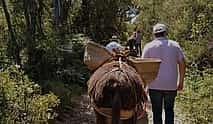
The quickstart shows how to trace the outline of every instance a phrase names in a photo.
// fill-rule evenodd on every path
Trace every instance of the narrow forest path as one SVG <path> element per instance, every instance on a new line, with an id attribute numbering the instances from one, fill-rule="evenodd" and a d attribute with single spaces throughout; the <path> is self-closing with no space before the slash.
<path id="1" fill-rule="evenodd" d="M 59 115 L 56 120 L 55 123 L 56 124 L 95 124 L 95 116 L 93 111 L 92 108 L 89 107 L 89 99 L 87 95 L 85 94 L 78 97 L 73 100 L 73 106 L 67 106 L 64 112 L 60 114 Z M 153 122 L 152 120 L 151 105 L 152 104 L 148 103 L 147 108 L 147 116 L 146 116 L 137 124 L 152 124 Z M 184 124 L 184 118 L 181 113 L 176 107 L 175 109 L 175 124 Z"/>

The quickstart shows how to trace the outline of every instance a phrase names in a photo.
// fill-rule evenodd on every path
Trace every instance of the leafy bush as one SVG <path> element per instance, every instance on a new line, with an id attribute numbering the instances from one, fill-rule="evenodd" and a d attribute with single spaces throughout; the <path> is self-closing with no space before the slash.
<path id="1" fill-rule="evenodd" d="M 84 86 L 84 82 L 88 79 L 89 75 L 88 77 L 89 72 L 87 68 L 83 63 L 84 45 L 87 38 L 80 34 L 74 35 L 65 35 L 65 38 L 63 39 L 58 38 L 52 34 L 48 34 L 46 39 L 40 40 L 41 44 L 35 49 L 34 50 L 34 59 L 33 63 L 29 64 L 23 62 L 24 67 L 27 73 L 31 79 L 36 80 L 62 80 L 60 81 L 67 83 L 65 84 L 77 83 Z M 26 56 L 26 51 L 23 51 L 23 55 L 21 56 Z"/>
<path id="2" fill-rule="evenodd" d="M 62 108 L 66 106 L 67 105 L 71 105 L 72 101 L 72 98 L 76 97 L 74 96 L 78 96 L 83 92 L 83 88 L 81 86 L 80 88 L 78 84 L 64 84 L 63 82 L 57 81 L 44 81 L 46 82 L 42 82 L 42 88 L 44 92 L 48 92 L 50 91 L 55 93 L 53 94 L 56 94 L 60 99 L 61 103 L 59 107 L 63 107 Z"/>
<path id="3" fill-rule="evenodd" d="M 185 83 L 185 89 L 183 92 L 182 91 L 178 97 L 178 106 L 184 111 L 188 118 L 190 122 L 190 123 L 199 124 L 197 123 L 204 124 L 208 124 L 213 123 L 213 103 L 212 105 L 213 97 L 213 87 L 212 82 L 213 78 L 213 74 L 205 73 L 204 73 L 203 77 L 199 75 L 198 74 L 196 70 L 193 70 L 194 73 L 190 72 L 187 77 Z M 207 72 L 212 72 L 211 68 L 210 70 L 207 70 Z"/>
<path id="4" fill-rule="evenodd" d="M 41 90 L 39 85 L 34 83 L 30 81 L 26 75 L 24 75 L 23 71 L 20 70 L 18 66 L 12 66 L 8 68 L 0 71 L 0 104 L 1 108 L 0 115 L 0 123 L 9 124 L 13 123 L 18 124 L 28 123 L 32 124 L 49 123 L 47 122 L 49 119 L 53 119 L 56 115 L 57 114 L 53 112 L 53 108 L 57 106 L 59 103 L 59 99 L 52 93 L 41 95 Z"/>
<path id="5" fill-rule="evenodd" d="M 68 39 L 65 44 L 66 45 L 70 47 L 69 49 L 71 50 L 67 51 L 61 51 L 61 61 L 58 67 L 57 74 L 58 79 L 66 83 L 67 84 L 78 84 L 81 86 L 85 86 L 85 82 L 88 80 L 89 76 L 89 71 L 84 63 L 83 64 L 84 46 L 85 42 L 88 40 L 87 38 L 80 34 L 77 35 L 69 36 L 65 39 Z"/>

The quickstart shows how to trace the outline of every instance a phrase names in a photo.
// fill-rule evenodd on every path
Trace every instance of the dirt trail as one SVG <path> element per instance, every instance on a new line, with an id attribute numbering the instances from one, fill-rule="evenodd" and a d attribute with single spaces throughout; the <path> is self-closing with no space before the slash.
<path id="1" fill-rule="evenodd" d="M 58 116 L 55 122 L 55 124 L 95 124 L 95 116 L 93 112 L 92 108 L 90 108 L 89 104 L 89 100 L 87 96 L 88 95 L 83 95 L 78 98 L 77 98 L 73 101 L 74 105 L 74 107 L 68 106 L 66 107 L 65 111 Z M 138 124 L 152 124 L 153 122 L 152 120 L 151 105 L 152 104 L 148 103 L 147 108 L 147 115 L 141 120 L 140 120 Z M 183 117 L 179 116 L 181 115 L 181 112 L 176 109 L 175 111 L 176 113 L 175 120 L 175 124 L 184 124 L 183 121 L 184 123 Z"/>

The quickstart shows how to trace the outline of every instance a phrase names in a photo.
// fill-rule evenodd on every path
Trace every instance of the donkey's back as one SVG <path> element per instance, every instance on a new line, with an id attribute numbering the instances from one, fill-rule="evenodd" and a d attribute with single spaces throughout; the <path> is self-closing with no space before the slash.
<path id="1" fill-rule="evenodd" d="M 91 77 L 89 81 L 88 82 L 88 92 L 94 108 L 96 115 L 96 123 L 99 124 L 136 124 L 137 108 L 144 102 L 145 98 L 145 94 L 143 88 L 143 83 L 140 77 L 134 68 L 130 66 L 126 63 L 125 62 L 113 61 L 114 62 L 107 63 L 105 64 L 97 70 L 95 72 Z"/>

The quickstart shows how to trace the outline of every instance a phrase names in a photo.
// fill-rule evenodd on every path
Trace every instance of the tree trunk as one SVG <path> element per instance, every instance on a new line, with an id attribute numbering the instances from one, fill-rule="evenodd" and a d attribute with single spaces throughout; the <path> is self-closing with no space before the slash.
<path id="1" fill-rule="evenodd" d="M 29 2 L 28 4 L 29 0 L 24 0 L 23 4 L 24 8 L 24 12 L 26 24 L 26 33 L 25 31 L 26 35 L 25 33 L 26 37 L 25 35 L 25 40 L 27 43 L 27 44 L 28 50 L 29 48 L 32 43 L 32 32 L 31 28 L 32 28 L 30 19 L 29 10 Z"/>
<path id="2" fill-rule="evenodd" d="M 90 0 L 82 0 L 82 9 L 83 9 L 81 17 L 82 19 L 80 20 L 84 23 L 81 25 L 84 31 L 83 33 L 84 33 L 88 34 L 90 31 L 90 26 L 89 28 L 90 24 L 90 16 L 91 12 L 90 7 Z"/>
<path id="3" fill-rule="evenodd" d="M 61 9 L 61 5 L 60 0 L 53 0 L 53 9 L 54 7 L 53 11 L 54 25 L 57 27 L 60 23 L 60 19 Z"/>
<path id="4" fill-rule="evenodd" d="M 19 54 L 20 50 L 17 41 L 16 43 L 16 39 L 13 31 L 11 22 L 10 15 L 8 11 L 7 6 L 5 0 L 2 0 L 2 4 L 3 8 L 7 23 L 8 28 L 11 38 L 11 40 L 9 40 L 8 47 L 8 55 L 13 57 L 13 58 L 15 62 L 15 63 L 20 65 L 21 63 L 20 55 Z"/>
<path id="5" fill-rule="evenodd" d="M 37 23 L 38 27 L 37 25 L 38 31 L 41 35 L 44 35 L 42 27 L 43 26 L 42 23 L 43 22 L 42 17 L 44 6 L 43 0 L 38 0 L 39 7 L 38 8 L 38 25 Z"/>

